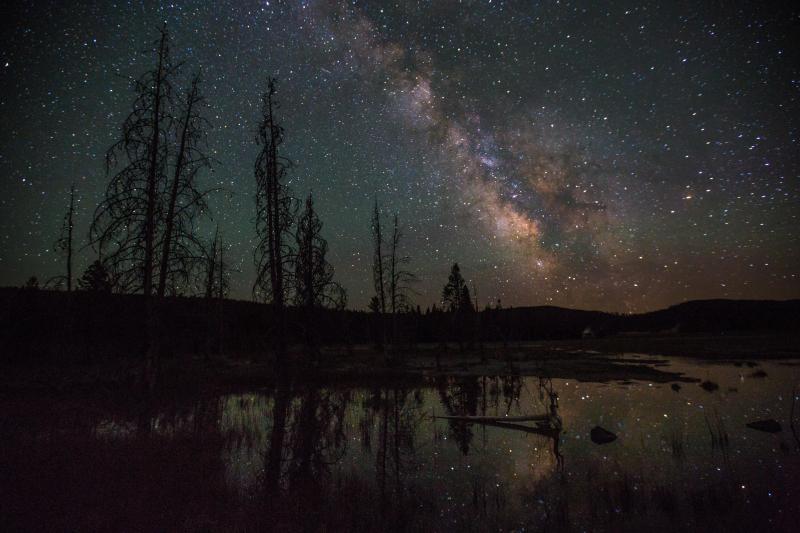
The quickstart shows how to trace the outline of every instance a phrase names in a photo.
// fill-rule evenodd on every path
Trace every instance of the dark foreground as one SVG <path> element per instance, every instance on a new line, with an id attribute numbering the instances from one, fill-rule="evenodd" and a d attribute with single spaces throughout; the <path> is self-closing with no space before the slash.
<path id="1" fill-rule="evenodd" d="M 324 530 L 441 530 L 470 531 L 524 529 L 617 531 L 734 530 L 800 531 L 800 445 L 793 421 L 800 419 L 800 365 L 787 351 L 781 359 L 736 358 L 694 359 L 631 355 L 608 357 L 584 353 L 605 351 L 602 340 L 492 351 L 482 363 L 479 353 L 440 355 L 439 371 L 429 353 L 405 353 L 402 365 L 371 373 L 363 366 L 369 355 L 356 353 L 348 360 L 275 383 L 260 363 L 207 363 L 206 370 L 187 369 L 187 375 L 207 377 L 206 386 L 191 388 L 174 376 L 171 385 L 147 401 L 101 373 L 81 383 L 43 371 L 35 378 L 19 370 L 3 387 L 0 448 L 0 529 L 7 531 Z M 458 420 L 439 416 L 516 417 L 547 414 L 553 423 Z M 593 442 L 591 430 L 598 425 L 617 437 L 606 445 Z M 746 425 L 765 420 L 777 422 L 779 431 L 771 424 L 755 429 Z"/>

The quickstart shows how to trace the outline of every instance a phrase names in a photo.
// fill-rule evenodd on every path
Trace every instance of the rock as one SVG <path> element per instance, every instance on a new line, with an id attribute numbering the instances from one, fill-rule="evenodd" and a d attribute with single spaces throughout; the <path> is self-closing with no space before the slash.
<path id="1" fill-rule="evenodd" d="M 749 428 L 764 432 L 773 433 L 782 432 L 782 427 L 780 423 L 773 419 L 767 419 L 765 420 L 761 420 L 745 424 L 749 427 Z"/>
<path id="2" fill-rule="evenodd" d="M 705 381 L 700 384 L 701 388 L 702 388 L 707 391 L 710 392 L 716 391 L 719 387 L 720 386 L 716 383 L 711 381 Z"/>
<path id="3" fill-rule="evenodd" d="M 676 392 L 678 392 L 681 390 L 681 386 L 679 384 L 675 383 L 674 382 L 671 386 L 671 389 Z"/>
<path id="4" fill-rule="evenodd" d="M 595 426 L 590 433 L 591 440 L 596 444 L 606 444 L 612 442 L 617 439 L 617 436 L 613 433 L 599 426 Z"/>
<path id="5" fill-rule="evenodd" d="M 767 377 L 767 373 L 763 370 L 759 370 L 750 374 L 750 377 L 757 378 L 763 378 Z"/>

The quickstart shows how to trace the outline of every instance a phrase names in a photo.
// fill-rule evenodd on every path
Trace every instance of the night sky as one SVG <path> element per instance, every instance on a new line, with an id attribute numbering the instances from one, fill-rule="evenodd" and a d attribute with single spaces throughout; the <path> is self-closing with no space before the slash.
<path id="1" fill-rule="evenodd" d="M 592 2 L 410 1 L 397 2 L 98 2 L 13 2 L 0 8 L 5 18 L 0 58 L 0 285 L 20 285 L 33 274 L 43 280 L 61 272 L 63 261 L 53 250 L 73 182 L 79 195 L 78 236 L 85 245 L 91 216 L 105 189 L 104 152 L 118 137 L 134 95 L 125 77 L 138 76 L 153 65 L 152 46 L 164 21 L 171 33 L 173 58 L 186 60 L 185 79 L 202 66 L 216 167 L 201 182 L 228 189 L 213 200 L 214 219 L 202 224 L 209 237 L 217 223 L 231 247 L 227 255 L 237 266 L 232 297 L 249 298 L 253 280 L 255 132 L 267 76 L 279 77 L 280 118 L 286 130 L 285 153 L 297 164 L 289 177 L 295 197 L 314 193 L 338 279 L 349 292 L 350 307 L 364 308 L 371 294 L 370 210 L 376 197 L 405 227 L 404 248 L 419 279 L 415 301 L 424 307 L 437 300 L 454 261 L 478 289 L 479 305 L 502 298 L 503 305 L 554 305 L 622 311 L 644 311 L 698 298 L 800 298 L 798 230 L 800 79 L 797 45 L 798 12 L 754 2 L 749 8 L 722 2 L 645 4 Z M 78 255 L 78 275 L 95 254 L 87 248 Z"/>

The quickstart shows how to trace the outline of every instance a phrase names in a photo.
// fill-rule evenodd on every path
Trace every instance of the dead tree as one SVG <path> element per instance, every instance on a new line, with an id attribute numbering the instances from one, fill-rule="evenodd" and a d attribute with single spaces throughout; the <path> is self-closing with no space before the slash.
<path id="1" fill-rule="evenodd" d="M 200 114 L 204 99 L 200 92 L 201 79 L 199 72 L 193 78 L 180 119 L 175 123 L 178 129 L 177 144 L 172 163 L 172 178 L 166 198 L 166 211 L 163 234 L 161 238 L 161 251 L 157 292 L 159 298 L 165 295 L 168 279 L 172 280 L 174 286 L 182 281 L 187 286 L 192 272 L 197 264 L 202 258 L 203 245 L 197 238 L 195 224 L 199 216 L 208 213 L 207 196 L 211 191 L 198 189 L 197 176 L 200 170 L 211 167 L 212 160 L 206 153 L 208 121 Z"/>
<path id="2" fill-rule="evenodd" d="M 384 242 L 380 209 L 376 198 L 374 205 L 371 223 L 371 228 L 373 244 L 373 263 L 372 267 L 373 281 L 375 292 L 375 310 L 378 315 L 380 347 L 381 352 L 386 344 L 385 317 L 387 311 L 386 298 L 386 278 Z"/>
<path id="3" fill-rule="evenodd" d="M 320 308 L 330 308 L 343 309 L 346 304 L 346 296 L 342 287 L 333 280 L 334 268 L 326 259 L 328 247 L 327 241 L 321 236 L 322 224 L 314 208 L 313 198 L 310 194 L 305 201 L 305 208 L 298 218 L 295 236 L 296 250 L 294 257 L 294 292 L 295 304 L 302 309 L 306 346 L 312 356 L 318 356 L 314 329 L 316 311 Z"/>
<path id="4" fill-rule="evenodd" d="M 205 259 L 205 269 L 204 292 L 205 298 L 209 300 L 214 297 L 215 291 L 217 260 L 219 241 L 219 227 L 217 226 L 213 240 L 207 252 Z"/>
<path id="5" fill-rule="evenodd" d="M 74 228 L 75 196 L 75 188 L 73 184 L 70 190 L 70 201 L 68 210 L 65 215 L 63 221 L 60 235 L 54 246 L 55 250 L 64 256 L 66 264 L 66 273 L 63 275 L 56 276 L 48 281 L 47 285 L 53 285 L 59 288 L 65 285 L 68 292 L 72 291 L 73 267 L 73 232 Z"/>
<path id="6" fill-rule="evenodd" d="M 224 299 L 227 297 L 229 289 L 229 276 L 224 254 L 224 248 L 220 238 L 219 249 L 219 263 L 217 271 L 217 295 L 218 317 L 218 338 L 219 336 L 218 353 L 219 357 L 223 355 L 224 323 Z"/>
<path id="7" fill-rule="evenodd" d="M 204 273 L 204 285 L 203 290 L 207 306 L 208 325 L 207 330 L 207 355 L 211 353 L 211 332 L 216 325 L 218 340 L 218 353 L 221 357 L 223 349 L 224 300 L 228 295 L 230 271 L 224 255 L 224 245 L 217 226 L 213 241 L 206 251 Z M 216 303 L 216 324 L 214 324 L 214 309 Z"/>
<path id="8" fill-rule="evenodd" d="M 408 309 L 409 301 L 408 293 L 412 291 L 411 284 L 416 281 L 416 276 L 404 267 L 410 263 L 410 257 L 401 255 L 399 251 L 402 233 L 398 223 L 398 218 L 395 213 L 393 220 L 393 227 L 392 236 L 389 244 L 388 263 L 389 273 L 388 280 L 389 304 L 392 320 L 392 344 L 396 345 L 398 341 L 398 315 Z"/>
<path id="9" fill-rule="evenodd" d="M 219 227 L 217 226 L 213 239 L 205 254 L 204 281 L 203 291 L 205 298 L 210 300 L 222 294 L 227 294 L 228 286 L 228 272 L 225 271 L 227 266 L 224 262 L 222 245 L 223 246 L 222 240 L 219 233 Z"/>
<path id="10" fill-rule="evenodd" d="M 172 82 L 177 70 L 171 61 L 169 51 L 169 35 L 163 28 L 156 46 L 157 66 L 132 82 L 136 95 L 132 111 L 122 125 L 122 138 L 109 149 L 106 158 L 106 171 L 118 170 L 110 179 L 104 199 L 95 211 L 90 230 L 90 242 L 96 249 L 116 281 L 121 292 L 142 292 L 147 299 L 152 294 L 157 232 L 164 219 L 161 199 L 165 190 L 170 138 L 173 121 L 173 93 Z"/>
<path id="11" fill-rule="evenodd" d="M 286 349 L 286 304 L 290 282 L 292 250 L 290 243 L 294 212 L 294 204 L 284 180 L 292 162 L 279 154 L 279 148 L 284 139 L 284 130 L 276 120 L 275 113 L 279 106 L 274 98 L 276 91 L 276 80 L 268 78 L 268 91 L 263 94 L 262 115 L 257 134 L 257 141 L 261 149 L 256 159 L 254 172 L 256 181 L 256 232 L 258 240 L 254 253 L 256 276 L 253 292 L 256 298 L 271 304 L 275 325 L 274 332 L 276 360 L 281 367 Z"/>
<path id="12" fill-rule="evenodd" d="M 198 191 L 196 180 L 199 171 L 210 166 L 211 160 L 203 152 L 208 124 L 199 114 L 202 98 L 199 92 L 199 77 L 194 78 L 184 104 L 178 100 L 173 84 L 180 66 L 172 63 L 169 51 L 169 33 L 163 28 L 155 46 L 156 67 L 132 82 L 136 96 L 132 111 L 123 123 L 122 138 L 109 149 L 106 159 L 107 173 L 116 172 L 110 178 L 105 197 L 95 211 L 90 230 L 90 242 L 98 252 L 120 292 L 140 292 L 145 296 L 148 343 L 144 377 L 151 389 L 155 383 L 160 336 L 159 306 L 154 304 L 152 296 L 164 297 L 169 283 L 174 294 L 178 291 L 180 282 L 187 285 L 192 272 L 200 262 L 202 249 L 195 235 L 197 218 L 207 213 L 206 192 Z"/>
<path id="13" fill-rule="evenodd" d="M 123 123 L 122 138 L 109 149 L 106 158 L 106 169 L 108 173 L 119 166 L 121 159 L 126 163 L 110 179 L 105 198 L 96 209 L 90 229 L 90 241 L 111 272 L 121 292 L 143 292 L 145 299 L 146 326 L 148 342 L 143 379 L 151 390 L 155 385 L 158 349 L 157 322 L 152 301 L 154 271 L 157 264 L 156 251 L 157 231 L 163 225 L 164 215 L 162 198 L 166 189 L 170 141 L 174 120 L 173 109 L 174 105 L 172 81 L 178 69 L 170 60 L 168 31 L 163 27 L 156 47 L 156 67 L 132 82 L 136 95 L 132 111 Z"/>

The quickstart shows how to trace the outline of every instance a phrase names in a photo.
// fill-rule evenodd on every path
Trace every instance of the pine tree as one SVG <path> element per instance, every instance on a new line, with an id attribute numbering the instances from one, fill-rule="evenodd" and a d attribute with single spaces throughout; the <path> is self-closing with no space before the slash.
<path id="1" fill-rule="evenodd" d="M 444 287 L 442 293 L 442 302 L 446 310 L 452 315 L 451 320 L 454 335 L 458 341 L 460 348 L 463 349 L 463 343 L 466 332 L 472 328 L 473 324 L 468 324 L 467 316 L 474 310 L 471 299 L 469 289 L 461 274 L 459 266 L 456 262 L 452 267 L 447 283 Z"/>
<path id="2" fill-rule="evenodd" d="M 468 288 L 461 274 L 459 265 L 456 262 L 451 268 L 451 272 L 448 278 L 448 282 L 444 287 L 442 293 L 442 302 L 446 311 L 457 312 L 466 306 L 471 306 L 471 301 Z"/>
<path id="3" fill-rule="evenodd" d="M 91 292 L 97 292 L 110 293 L 112 289 L 112 283 L 108 272 L 101 260 L 96 260 L 88 266 L 81 277 L 78 281 L 78 286 L 79 290 Z"/>

